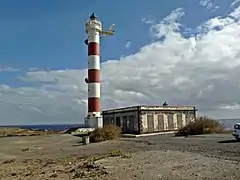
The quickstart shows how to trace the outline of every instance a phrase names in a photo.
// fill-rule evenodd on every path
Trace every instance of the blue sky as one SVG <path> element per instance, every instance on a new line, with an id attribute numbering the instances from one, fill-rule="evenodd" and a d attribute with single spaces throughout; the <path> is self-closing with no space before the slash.
<path id="1" fill-rule="evenodd" d="M 87 56 L 87 48 L 84 43 L 86 37 L 84 24 L 93 11 L 98 16 L 106 30 L 112 23 L 116 24 L 116 35 L 102 38 L 101 45 L 102 77 L 102 108 L 108 108 L 141 104 L 152 104 L 159 105 L 165 100 L 174 105 L 182 104 L 189 105 L 196 105 L 200 112 L 211 116 L 239 117 L 239 105 L 238 72 L 240 60 L 239 30 L 240 16 L 240 0 L 170 0 L 164 1 L 158 0 L 138 1 L 140 0 L 120 1 L 94 0 L 90 1 L 78 0 L 20 0 L 0 0 L 0 114 L 13 123 L 21 124 L 34 123 L 41 121 L 64 122 L 67 117 L 72 123 L 77 123 L 86 114 L 87 85 L 83 82 L 86 76 Z M 227 111 L 231 108 L 231 113 L 226 113 L 223 109 Z M 167 31 L 164 37 L 160 33 Z M 225 91 L 232 92 L 225 96 Z M 46 107 L 51 103 L 51 108 Z"/>
<path id="2" fill-rule="evenodd" d="M 86 47 L 83 42 L 86 37 L 84 30 L 84 23 L 88 18 L 91 12 L 95 12 L 98 17 L 102 19 L 105 29 L 113 23 L 116 23 L 116 36 L 102 39 L 101 50 L 102 61 L 109 59 L 119 59 L 119 57 L 128 55 L 136 52 L 144 45 L 152 41 L 151 37 L 148 32 L 148 26 L 141 22 L 141 17 L 151 17 L 157 20 L 163 18 L 172 10 L 179 7 L 184 7 L 187 13 L 191 14 L 191 16 L 185 16 L 182 21 L 183 25 L 191 28 L 208 19 L 212 16 L 221 15 L 229 11 L 227 8 L 232 1 L 222 0 L 217 3 L 221 7 L 218 11 L 209 13 L 207 9 L 199 5 L 199 1 L 195 0 L 175 1 L 177 0 L 159 1 L 154 0 L 142 1 L 135 0 L 127 1 L 109 1 L 105 0 L 99 1 L 95 0 L 89 1 L 85 1 L 73 0 L 69 1 L 65 0 L 34 0 L 23 0 L 19 1 L 15 0 L 1 0 L 0 5 L 0 66 L 10 66 L 25 71 L 32 67 L 48 69 L 63 69 L 67 68 L 72 69 L 85 68 L 87 64 Z M 4 73 L 0 80 L 1 83 L 5 83 L 17 85 L 16 80 L 10 77 L 17 75 L 13 73 Z M 125 45 L 128 41 L 132 42 L 130 47 L 126 50 Z"/>

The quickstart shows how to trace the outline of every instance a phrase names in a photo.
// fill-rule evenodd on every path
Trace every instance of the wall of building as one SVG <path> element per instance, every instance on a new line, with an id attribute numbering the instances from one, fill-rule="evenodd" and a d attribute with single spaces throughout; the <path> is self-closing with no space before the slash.
<path id="1" fill-rule="evenodd" d="M 175 131 L 189 123 L 190 121 L 194 121 L 196 117 L 196 111 L 195 107 L 189 106 L 169 106 L 165 107 L 161 106 L 136 106 L 134 107 L 129 107 L 104 111 L 103 112 L 103 125 L 111 124 L 115 124 L 121 127 L 124 133 L 145 133 L 158 132 L 171 131 Z"/>
<path id="2" fill-rule="evenodd" d="M 114 124 L 120 126 L 122 129 L 123 133 L 130 133 L 135 134 L 139 132 L 138 116 L 138 112 L 136 109 L 135 111 L 125 112 L 120 112 L 105 114 L 103 114 L 103 125 L 112 124 Z"/>
<path id="3" fill-rule="evenodd" d="M 175 131 L 184 126 L 190 122 L 195 120 L 195 111 L 186 111 L 188 110 L 180 111 L 172 111 L 170 110 L 166 111 L 160 110 L 162 111 L 154 110 L 156 111 L 142 110 L 140 113 L 140 132 L 143 133 L 157 132 L 170 131 Z"/>

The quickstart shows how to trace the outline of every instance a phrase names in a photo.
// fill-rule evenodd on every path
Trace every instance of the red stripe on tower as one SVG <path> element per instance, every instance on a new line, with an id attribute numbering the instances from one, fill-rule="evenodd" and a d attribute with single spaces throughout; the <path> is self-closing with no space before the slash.
<path id="1" fill-rule="evenodd" d="M 100 55 L 100 47 L 98 43 L 96 42 L 90 42 L 88 45 L 88 56 L 91 55 Z"/>

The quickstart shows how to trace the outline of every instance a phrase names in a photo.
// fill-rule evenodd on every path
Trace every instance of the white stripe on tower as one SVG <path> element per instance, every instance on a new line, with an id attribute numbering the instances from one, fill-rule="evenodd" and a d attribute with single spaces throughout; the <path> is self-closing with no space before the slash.
<path id="1" fill-rule="evenodd" d="M 90 29 L 88 33 L 88 115 L 96 114 L 95 115 L 96 117 L 100 117 L 101 116 L 100 109 L 100 48 L 99 44 L 100 42 L 99 33 L 97 30 L 93 29 Z"/>

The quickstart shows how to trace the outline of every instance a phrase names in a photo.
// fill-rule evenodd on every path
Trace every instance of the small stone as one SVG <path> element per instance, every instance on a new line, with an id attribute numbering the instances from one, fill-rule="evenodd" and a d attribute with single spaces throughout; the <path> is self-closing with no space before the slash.
<path id="1" fill-rule="evenodd" d="M 25 176 L 27 176 L 31 175 L 31 173 L 26 173 Z"/>
<path id="2" fill-rule="evenodd" d="M 70 173 L 75 172 L 75 168 L 72 168 L 68 170 L 67 169 L 66 173 Z"/>
<path id="3" fill-rule="evenodd" d="M 22 151 L 25 152 L 30 151 L 30 148 L 23 148 Z"/>
<path id="4" fill-rule="evenodd" d="M 49 176 L 52 177 L 57 177 L 57 174 L 55 173 L 53 173 Z"/>
<path id="5" fill-rule="evenodd" d="M 102 173 L 106 175 L 107 174 L 108 174 L 110 173 L 106 170 L 105 169 Z"/>
<path id="6" fill-rule="evenodd" d="M 75 173 L 74 173 L 72 177 L 74 179 L 82 177 L 81 176 L 81 174 L 77 172 Z"/>
<path id="7" fill-rule="evenodd" d="M 14 172 L 15 173 L 11 173 L 11 176 L 15 176 L 18 175 Z"/>

